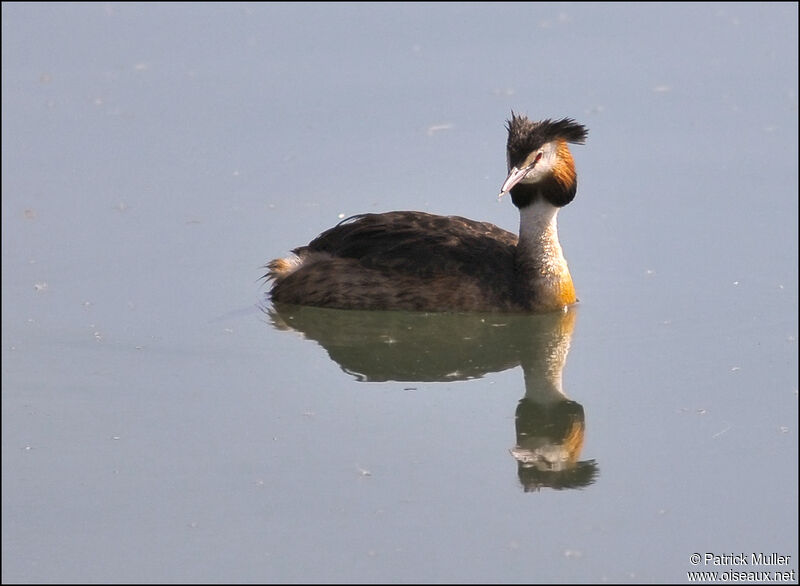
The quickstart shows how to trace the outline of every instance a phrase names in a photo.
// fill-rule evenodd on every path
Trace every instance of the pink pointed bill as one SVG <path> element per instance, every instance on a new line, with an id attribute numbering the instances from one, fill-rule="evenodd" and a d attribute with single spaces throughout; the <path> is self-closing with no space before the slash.
<path id="1" fill-rule="evenodd" d="M 519 170 L 517 167 L 512 168 L 502 186 L 498 198 L 499 200 L 505 194 L 509 192 L 512 188 L 524 178 L 530 170 L 532 166 L 527 166 Z"/>

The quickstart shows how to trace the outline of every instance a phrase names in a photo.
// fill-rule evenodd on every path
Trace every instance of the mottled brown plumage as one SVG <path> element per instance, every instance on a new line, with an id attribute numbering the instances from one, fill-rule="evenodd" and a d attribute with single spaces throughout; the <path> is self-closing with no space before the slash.
<path id="1" fill-rule="evenodd" d="M 557 209 L 573 200 L 576 188 L 574 163 L 566 142 L 583 142 L 587 129 L 569 119 L 536 123 L 512 113 L 507 149 L 510 175 L 505 184 L 521 214 L 520 237 L 489 223 L 453 216 L 439 216 L 421 212 L 405 211 L 353 216 L 318 236 L 307 245 L 293 250 L 293 257 L 270 261 L 266 277 L 272 280 L 271 298 L 276 302 L 350 309 L 395 309 L 437 311 L 489 311 L 522 312 L 554 310 L 576 302 L 574 288 L 558 242 L 555 220 Z"/>
<path id="2" fill-rule="evenodd" d="M 472 310 L 515 309 L 514 284 L 516 236 L 491 224 L 454 216 L 445 217 L 421 212 L 399 211 L 380 214 L 366 214 L 352 217 L 320 235 L 308 245 L 292 251 L 302 264 L 302 269 L 282 272 L 286 276 L 276 278 L 271 298 L 281 302 L 349 308 L 376 309 Z M 270 265 L 272 275 L 281 265 Z"/>

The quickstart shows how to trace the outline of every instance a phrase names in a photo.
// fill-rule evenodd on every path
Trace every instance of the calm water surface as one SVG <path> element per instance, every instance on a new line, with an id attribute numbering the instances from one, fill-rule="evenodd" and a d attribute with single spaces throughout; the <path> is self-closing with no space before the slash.
<path id="1" fill-rule="evenodd" d="M 798 17 L 796 4 L 203 4 L 2 4 L 2 578 L 4 582 L 365 582 L 370 581 L 687 582 L 687 570 L 743 570 L 729 562 L 692 565 L 691 556 L 746 554 L 751 572 L 798 570 L 798 249 Z M 535 118 L 570 116 L 590 127 L 587 145 L 573 148 L 580 180 L 577 199 L 560 214 L 560 235 L 582 303 L 571 311 L 547 316 L 448 315 L 350 312 L 268 305 L 259 267 L 355 212 L 409 209 L 468 216 L 515 230 L 518 219 L 511 202 L 494 198 L 505 175 L 505 121 L 512 109 Z M 790 556 L 771 565 L 750 555 Z"/>

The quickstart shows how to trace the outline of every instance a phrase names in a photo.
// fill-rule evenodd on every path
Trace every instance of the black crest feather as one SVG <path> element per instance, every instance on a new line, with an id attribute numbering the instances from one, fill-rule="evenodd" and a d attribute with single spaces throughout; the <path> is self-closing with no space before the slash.
<path id="1" fill-rule="evenodd" d="M 570 143 L 583 144 L 588 134 L 588 129 L 571 118 L 564 118 L 557 120 L 546 119 L 538 122 L 533 122 L 523 115 L 517 115 L 512 111 L 511 119 L 507 120 L 508 137 L 507 150 L 510 163 L 516 163 L 523 160 L 533 151 L 539 148 L 544 144 L 556 140 L 564 140 Z"/>

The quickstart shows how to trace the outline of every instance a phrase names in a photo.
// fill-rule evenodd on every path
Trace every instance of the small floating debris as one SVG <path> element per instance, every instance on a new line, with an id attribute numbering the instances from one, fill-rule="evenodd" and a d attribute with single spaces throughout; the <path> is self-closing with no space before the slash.
<path id="1" fill-rule="evenodd" d="M 729 431 L 732 427 L 729 423 L 725 428 L 718 432 L 712 435 L 712 439 L 715 439 Z"/>
<path id="2" fill-rule="evenodd" d="M 493 90 L 493 95 L 498 96 L 512 96 L 516 93 L 514 89 L 509 87 L 504 88 L 498 88 Z"/>
<path id="3" fill-rule="evenodd" d="M 446 123 L 442 124 L 431 125 L 427 130 L 427 135 L 430 136 L 438 132 L 452 129 L 455 126 L 451 123 Z"/>

